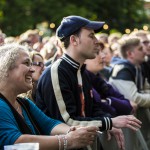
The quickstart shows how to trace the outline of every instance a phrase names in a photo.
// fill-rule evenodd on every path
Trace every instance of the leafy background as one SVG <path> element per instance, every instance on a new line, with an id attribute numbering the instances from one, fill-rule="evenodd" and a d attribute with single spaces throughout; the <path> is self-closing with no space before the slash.
<path id="1" fill-rule="evenodd" d="M 142 26 L 149 23 L 150 21 L 149 17 L 146 14 L 144 8 L 144 0 L 78 0 L 80 1 L 74 0 L 18 0 L 0 0 L 0 27 L 4 33 L 9 36 L 9 35 L 16 36 L 29 29 L 29 28 L 34 29 L 38 23 L 47 22 L 48 24 L 53 23 L 57 26 L 52 30 L 55 31 L 63 17 L 70 15 L 79 15 L 87 18 L 92 20 L 96 20 L 105 21 L 109 26 L 109 30 L 107 32 L 115 31 L 124 32 L 125 29 L 128 28 L 132 30 L 135 28 L 142 28 Z"/>

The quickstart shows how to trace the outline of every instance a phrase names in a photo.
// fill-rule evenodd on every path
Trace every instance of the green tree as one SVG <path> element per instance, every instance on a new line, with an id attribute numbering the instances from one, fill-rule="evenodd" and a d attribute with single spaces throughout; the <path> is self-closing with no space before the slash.
<path id="1" fill-rule="evenodd" d="M 98 20 L 105 21 L 109 25 L 110 29 L 116 29 L 119 31 L 124 32 L 124 29 L 127 28 L 134 29 L 132 28 L 136 27 L 140 28 L 143 24 L 148 22 L 148 20 L 144 10 L 143 5 L 144 4 L 143 0 L 106 0 L 79 0 L 81 1 L 73 0 L 70 1 L 66 0 L 12 0 L 0 0 L 0 27 L 5 34 L 10 35 L 18 35 L 30 28 L 32 29 L 36 27 L 36 24 L 45 21 L 49 23 L 53 22 L 58 26 L 63 17 L 70 15 L 79 15 L 88 18 L 92 20 Z"/>

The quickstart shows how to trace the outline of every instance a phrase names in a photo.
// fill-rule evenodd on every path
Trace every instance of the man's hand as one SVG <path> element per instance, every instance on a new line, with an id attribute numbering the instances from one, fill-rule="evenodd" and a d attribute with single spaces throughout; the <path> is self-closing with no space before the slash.
<path id="1" fill-rule="evenodd" d="M 120 128 L 125 128 L 123 127 L 129 128 L 135 131 L 137 131 L 140 127 L 141 129 L 141 126 L 142 122 L 132 115 L 125 115 L 127 116 L 123 115 L 125 116 L 120 116 L 113 118 L 112 117 L 112 121 L 113 127 Z"/>
<path id="2" fill-rule="evenodd" d="M 131 101 L 130 102 L 130 103 L 132 107 L 132 112 L 130 113 L 135 114 L 136 110 L 137 110 L 138 106 L 135 102 Z"/>
<path id="3" fill-rule="evenodd" d="M 124 135 L 121 129 L 118 129 L 113 127 L 112 130 L 107 131 L 108 136 L 108 140 L 110 140 L 112 135 L 113 136 L 114 136 L 118 145 L 119 149 L 124 150 L 125 150 L 125 144 Z"/>

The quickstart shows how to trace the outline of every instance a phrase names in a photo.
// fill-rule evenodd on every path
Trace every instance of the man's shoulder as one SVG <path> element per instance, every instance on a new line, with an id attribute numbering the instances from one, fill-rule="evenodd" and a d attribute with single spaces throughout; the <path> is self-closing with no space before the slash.
<path id="1" fill-rule="evenodd" d="M 122 63 L 115 64 L 112 70 L 111 77 L 115 79 L 130 80 L 134 80 L 135 75 L 136 71 L 134 65 L 130 64 L 132 63 L 126 62 L 120 62 Z"/>
<path id="2" fill-rule="evenodd" d="M 68 64 L 64 59 L 60 58 L 59 59 L 50 65 L 50 70 L 57 69 L 61 69 L 59 68 L 63 69 L 67 69 L 66 68 Z"/>
<path id="3" fill-rule="evenodd" d="M 113 67 L 112 76 L 115 77 L 116 77 L 119 72 L 125 69 L 125 65 L 123 64 L 117 64 Z"/>
<path id="4" fill-rule="evenodd" d="M 43 72 L 42 75 L 48 74 L 54 69 L 59 69 L 61 66 L 63 68 L 62 60 L 63 61 L 62 59 L 58 59 L 58 60 L 51 64 L 47 67 L 46 68 Z"/>

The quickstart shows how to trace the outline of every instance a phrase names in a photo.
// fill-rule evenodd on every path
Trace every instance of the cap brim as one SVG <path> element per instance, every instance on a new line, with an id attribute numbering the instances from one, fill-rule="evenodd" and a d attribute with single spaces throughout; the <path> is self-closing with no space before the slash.
<path id="1" fill-rule="evenodd" d="M 89 28 L 94 30 L 96 34 L 97 33 L 99 32 L 103 29 L 103 25 L 106 23 L 104 22 L 92 21 L 88 23 L 85 27 Z"/>

